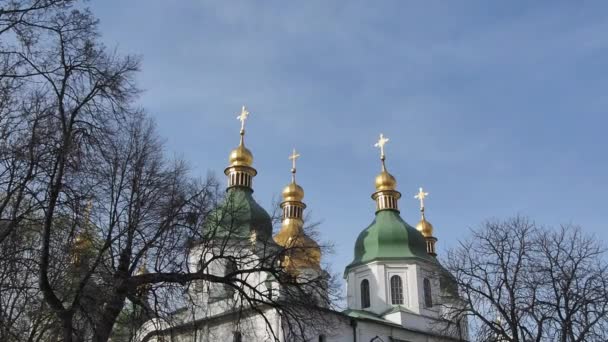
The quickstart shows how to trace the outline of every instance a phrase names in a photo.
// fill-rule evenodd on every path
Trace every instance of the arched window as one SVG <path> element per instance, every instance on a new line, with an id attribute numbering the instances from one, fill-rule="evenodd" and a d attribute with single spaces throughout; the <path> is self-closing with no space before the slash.
<path id="1" fill-rule="evenodd" d="M 370 291 L 369 282 L 366 278 L 361 282 L 360 286 L 361 294 L 361 306 L 362 308 L 366 308 L 370 307 Z"/>
<path id="2" fill-rule="evenodd" d="M 403 283 L 401 277 L 397 275 L 393 275 L 390 279 L 391 291 L 391 296 L 392 304 L 394 305 L 398 305 L 403 304 Z"/>
<path id="3" fill-rule="evenodd" d="M 424 295 L 424 299 L 425 307 L 432 307 L 433 305 L 431 288 L 431 284 L 429 279 L 428 278 L 424 278 L 423 283 Z"/>

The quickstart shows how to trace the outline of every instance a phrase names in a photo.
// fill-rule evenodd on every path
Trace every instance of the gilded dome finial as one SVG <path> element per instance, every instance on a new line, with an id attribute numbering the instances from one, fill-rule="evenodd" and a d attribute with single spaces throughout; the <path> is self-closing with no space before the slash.
<path id="1" fill-rule="evenodd" d="M 228 177 L 228 188 L 239 186 L 251 188 L 252 183 L 252 179 L 258 172 L 252 167 L 253 161 L 253 156 L 250 150 L 246 148 L 244 143 L 245 127 L 245 123 L 250 113 L 245 106 L 242 106 L 241 112 L 236 118 L 241 122 L 240 135 L 240 142 L 238 146 L 230 152 L 229 159 L 229 164 L 224 172 Z"/>
<path id="2" fill-rule="evenodd" d="M 377 142 L 374 146 L 380 149 L 381 171 L 375 178 L 375 184 L 376 192 L 371 196 L 376 202 L 377 211 L 388 209 L 398 210 L 398 204 L 397 202 L 400 197 L 400 193 L 396 189 L 397 181 L 386 169 L 385 160 L 385 145 L 390 140 L 381 133 Z"/>
<path id="3" fill-rule="evenodd" d="M 384 137 L 382 133 L 380 133 L 379 139 L 377 143 L 374 146 L 379 148 L 380 149 L 381 157 L 380 157 L 382 165 L 382 171 L 386 171 L 385 162 L 385 158 L 384 147 L 389 140 L 388 138 Z"/>
<path id="4" fill-rule="evenodd" d="M 300 156 L 301 155 L 297 153 L 295 148 L 294 148 L 292 153 L 289 157 L 289 158 L 292 162 L 292 167 L 291 171 L 292 175 L 292 182 L 295 183 L 296 167 L 296 161 Z"/>
<path id="5" fill-rule="evenodd" d="M 421 219 L 417 225 L 416 228 L 424 237 L 427 243 L 427 251 L 431 256 L 436 256 L 435 245 L 437 239 L 433 235 L 433 231 L 434 229 L 432 224 L 426 220 L 425 215 L 425 210 L 424 201 L 429 194 L 428 192 L 424 192 L 423 188 L 421 186 L 418 193 L 413 197 L 421 202 L 420 203 Z"/>
<path id="6" fill-rule="evenodd" d="M 238 147 L 231 151 L 229 159 L 230 166 L 251 166 L 253 162 L 253 157 L 251 153 L 244 145 L 245 123 L 250 113 L 243 105 L 240 115 L 236 118 L 241 122 L 240 137 L 240 142 Z"/>
<path id="7" fill-rule="evenodd" d="M 380 157 L 382 165 L 382 169 L 380 174 L 376 177 L 375 184 L 377 191 L 390 190 L 396 190 L 396 181 L 394 177 L 386 170 L 385 161 L 385 152 L 384 147 L 389 140 L 381 132 L 378 142 L 374 146 L 380 149 Z"/>
<path id="8" fill-rule="evenodd" d="M 293 201 L 300 202 L 304 197 L 304 191 L 296 182 L 295 176 L 296 172 L 296 161 L 301 155 L 295 151 L 294 147 L 292 154 L 287 158 L 292 161 L 292 166 L 291 170 L 292 178 L 291 183 L 285 187 L 282 194 L 283 194 L 284 201 Z"/>
<path id="9" fill-rule="evenodd" d="M 430 194 L 428 192 L 424 192 L 422 186 L 421 188 L 420 186 L 419 191 L 414 197 L 420 201 L 420 210 L 422 214 L 422 218 L 424 219 L 424 202 L 425 198 Z"/>
<path id="10" fill-rule="evenodd" d="M 318 244 L 304 232 L 303 210 L 307 207 L 302 201 L 304 197 L 304 190 L 295 182 L 296 166 L 296 161 L 301 155 L 294 149 L 288 159 L 292 161 L 291 175 L 292 173 L 292 181 L 282 191 L 283 201 L 280 205 L 283 211 L 281 228 L 278 233 L 274 237 L 275 242 L 287 249 L 285 257 L 282 263 L 287 270 L 296 274 L 303 269 L 320 269 L 321 252 Z"/>
<path id="11" fill-rule="evenodd" d="M 243 104 L 239 117 L 238 115 L 237 118 L 241 123 L 241 127 L 240 132 L 241 137 L 244 136 L 245 128 L 245 122 L 249 115 L 250 114 L 249 111 L 248 112 L 246 108 Z"/>

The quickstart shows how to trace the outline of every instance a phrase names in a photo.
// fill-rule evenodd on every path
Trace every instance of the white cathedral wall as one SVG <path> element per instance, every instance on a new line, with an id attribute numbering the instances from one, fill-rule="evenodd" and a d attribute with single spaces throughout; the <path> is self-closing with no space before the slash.
<path id="1" fill-rule="evenodd" d="M 382 314 L 393 307 L 391 298 L 390 279 L 393 275 L 397 275 L 401 277 L 403 284 L 403 307 L 420 314 L 423 297 L 421 297 L 422 282 L 420 266 L 415 262 L 403 263 L 405 262 L 395 262 L 377 261 L 355 267 L 350 270 L 346 277 L 347 285 L 347 304 L 350 309 L 365 310 L 373 312 L 377 314 Z M 362 309 L 360 286 L 361 282 L 365 279 L 368 279 L 370 286 L 370 308 Z"/>
<path id="2" fill-rule="evenodd" d="M 233 308 L 236 304 L 225 290 L 226 285 L 201 281 L 196 281 L 194 285 L 189 288 L 189 294 L 194 301 L 194 308 L 195 314 L 198 318 L 213 316 L 217 315 Z M 190 250 L 188 267 L 190 272 L 195 272 L 199 270 L 199 264 L 202 259 L 209 263 L 206 269 L 207 273 L 222 276 L 226 274 L 226 269 L 227 263 L 226 259 L 220 259 L 209 262 L 213 257 L 218 252 L 216 248 L 205 249 L 201 246 L 195 246 Z M 235 255 L 240 265 L 238 265 L 247 268 L 254 268 L 259 259 L 255 252 L 256 245 L 253 245 L 248 242 L 235 241 L 233 245 L 226 247 L 223 251 L 223 255 Z M 240 278 L 250 286 L 257 289 L 260 293 L 267 290 L 268 282 L 268 274 L 265 272 L 254 272 L 243 274 Z M 254 296 L 253 290 L 244 287 L 241 291 L 247 291 L 250 296 Z M 225 295 L 227 298 L 219 300 L 213 297 L 221 297 Z"/>
<path id="3" fill-rule="evenodd" d="M 424 308 L 423 278 L 428 276 L 431 281 L 434 303 L 440 298 L 439 281 L 431 264 L 410 260 L 406 262 L 380 261 L 358 266 L 352 269 L 346 274 L 347 292 L 347 303 L 349 308 L 361 310 L 360 282 L 364 279 L 368 279 L 370 283 L 370 308 L 364 309 L 380 315 L 392 308 L 389 278 L 394 275 L 400 275 L 403 281 L 404 307 L 413 313 L 400 312 L 394 317 L 385 317 L 406 328 L 421 332 L 417 333 L 386 324 L 360 321 L 356 329 L 357 341 L 368 341 L 377 336 L 388 342 L 390 336 L 409 341 L 435 341 L 432 336 L 422 332 L 436 330 L 432 326 L 433 318 L 439 317 L 439 307 Z M 201 286 L 192 286 L 191 295 L 198 301 L 182 321 L 186 322 L 225 315 L 226 319 L 216 319 L 199 328 L 196 333 L 182 333 L 181 340 L 190 342 L 219 340 L 228 342 L 232 340 L 235 329 L 239 329 L 243 335 L 243 341 L 271 341 L 265 320 L 259 315 L 241 319 L 237 327 L 232 316 L 223 314 L 234 308 L 236 304 L 229 299 L 208 303 L 209 295 L 207 291 L 201 291 Z M 353 341 L 353 329 L 350 325 L 350 320 L 340 315 L 341 320 L 325 333 L 326 341 L 338 342 Z M 192 272 L 197 271 L 202 249 L 194 247 L 189 255 L 189 266 Z M 263 285 L 266 279 L 266 274 L 254 273 L 247 276 L 248 283 L 258 286 Z M 223 275 L 226 266 L 220 262 L 210 264 L 209 272 Z M 255 262 L 255 256 L 251 251 L 238 246 L 233 253 L 246 253 L 252 259 L 248 262 Z M 270 321 L 278 328 L 281 324 L 275 312 L 269 313 Z M 211 257 L 212 253 L 202 256 L 206 260 Z M 316 341 L 319 336 L 311 336 L 311 341 Z M 282 336 L 282 341 L 290 341 Z"/>
<path id="4" fill-rule="evenodd" d="M 410 312 L 400 311 L 385 315 L 385 319 L 412 330 L 441 333 L 442 329 L 437 320 L 442 316 L 442 309 L 446 304 L 453 305 L 453 303 L 441 303 L 444 297 L 440 291 L 440 281 L 435 265 L 427 262 L 414 260 L 403 261 L 377 261 L 355 267 L 349 270 L 346 276 L 347 288 L 347 304 L 349 309 L 364 310 L 380 315 L 384 314 L 398 305 L 392 305 L 390 278 L 394 275 L 399 275 L 403 282 L 403 307 Z M 361 301 L 360 284 L 363 279 L 367 279 L 370 283 L 370 307 L 365 309 L 361 308 Z M 433 305 L 429 308 L 425 304 L 423 281 L 426 277 L 430 280 Z"/>

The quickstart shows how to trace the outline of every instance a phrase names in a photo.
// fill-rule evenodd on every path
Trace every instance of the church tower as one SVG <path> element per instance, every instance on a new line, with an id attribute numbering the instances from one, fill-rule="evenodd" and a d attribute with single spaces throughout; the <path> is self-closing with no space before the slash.
<path id="1" fill-rule="evenodd" d="M 246 239 L 256 242 L 263 242 L 272 241 L 272 222 L 270 216 L 253 198 L 253 178 L 257 175 L 257 171 L 253 166 L 253 154 L 245 145 L 245 122 L 249 115 L 249 111 L 243 106 L 240 115 L 236 118 L 241 122 L 240 141 L 238 146 L 229 153 L 229 164 L 224 171 L 227 178 L 226 196 L 224 202 L 212 214 L 208 224 L 203 228 L 206 239 L 215 238 Z"/>
<path id="2" fill-rule="evenodd" d="M 283 260 L 283 265 L 289 273 L 295 276 L 315 276 L 320 270 L 321 253 L 319 245 L 305 233 L 304 228 L 303 213 L 306 206 L 302 201 L 304 197 L 304 191 L 302 187 L 296 183 L 296 159 L 301 156 L 294 149 L 292 155 L 289 157 L 292 161 L 292 167 L 291 171 L 292 175 L 291 182 L 283 189 L 282 194 L 283 200 L 280 205 L 282 209 L 282 221 L 281 228 L 274 238 L 276 243 L 286 249 L 286 254 Z"/>
<path id="3" fill-rule="evenodd" d="M 389 139 L 381 134 L 379 141 L 374 145 L 380 149 L 381 171 L 375 179 L 375 191 L 371 197 L 376 203 L 375 217 L 372 223 L 360 233 L 356 241 L 354 251 L 354 260 L 345 268 L 345 277 L 347 281 L 347 303 L 349 312 L 354 313 L 363 311 L 404 326 L 419 329 L 427 325 L 429 317 L 439 318 L 439 306 L 435 305 L 441 288 L 439 273 L 445 272 L 434 256 L 434 243 L 432 251 L 427 249 L 427 241 L 421 232 L 404 221 L 400 215 L 399 204 L 401 194 L 397 189 L 397 180 L 389 172 L 386 165 L 385 146 Z"/>
<path id="4" fill-rule="evenodd" d="M 209 273 L 222 277 L 240 277 L 234 272 L 246 264 L 263 258 L 263 254 L 270 248 L 277 247 L 272 238 L 272 221 L 270 215 L 253 199 L 253 178 L 257 175 L 257 171 L 253 166 L 253 154 L 245 145 L 245 123 L 250 113 L 243 105 L 240 115 L 236 118 L 241 122 L 239 145 L 229 153 L 229 163 L 224 172 L 227 177 L 226 195 L 222 203 L 209 214 L 203 226 L 203 239 L 192 247 L 189 257 L 189 262 L 191 270 L 199 270 L 203 264 L 207 264 L 206 269 Z M 207 283 L 201 281 L 196 286 L 192 287 L 193 295 L 200 298 L 206 305 L 208 316 L 223 311 L 234 306 L 235 288 L 229 284 Z M 249 275 L 247 281 L 253 284 L 267 284 L 266 275 L 261 273 Z"/>
<path id="5" fill-rule="evenodd" d="M 437 238 L 433 236 L 433 231 L 434 229 L 431 223 L 426 220 L 425 214 L 425 210 L 424 201 L 428 194 L 427 192 L 424 192 L 423 188 L 419 188 L 418 194 L 414 197 L 420 201 L 420 205 L 421 219 L 415 228 L 424 236 L 426 243 L 427 253 L 435 258 L 437 255 L 435 247 L 435 243 L 437 242 Z"/>

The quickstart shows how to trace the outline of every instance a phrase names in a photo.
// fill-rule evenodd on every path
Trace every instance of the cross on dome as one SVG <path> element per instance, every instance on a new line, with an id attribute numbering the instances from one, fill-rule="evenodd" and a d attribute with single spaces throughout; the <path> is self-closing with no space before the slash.
<path id="1" fill-rule="evenodd" d="M 248 117 L 250 113 L 249 110 L 248 112 L 246 108 L 243 104 L 242 109 L 240 115 L 236 117 L 240 122 L 241 120 L 241 132 L 244 132 L 245 122 Z"/>
<path id="2" fill-rule="evenodd" d="M 301 155 L 298 153 L 297 153 L 295 148 L 294 147 L 292 154 L 287 158 L 292 161 L 292 167 L 291 171 L 292 175 L 292 182 L 296 183 L 295 182 L 296 165 L 296 161 Z"/>
<path id="3" fill-rule="evenodd" d="M 297 153 L 295 148 L 294 148 L 292 153 L 289 157 L 290 160 L 292 160 L 292 173 L 295 173 L 296 167 L 296 161 L 301 155 L 298 153 Z"/>
<path id="4" fill-rule="evenodd" d="M 384 148 L 384 147 L 389 140 L 388 138 L 384 137 L 382 133 L 381 133 L 378 141 L 374 146 L 380 149 L 381 154 L 381 158 L 383 161 L 385 157 Z"/>
<path id="5" fill-rule="evenodd" d="M 424 192 L 422 187 L 420 187 L 419 190 L 418 194 L 417 194 L 413 197 L 417 199 L 420 201 L 420 206 L 421 210 L 424 210 L 424 200 L 429 194 L 428 192 Z"/>

